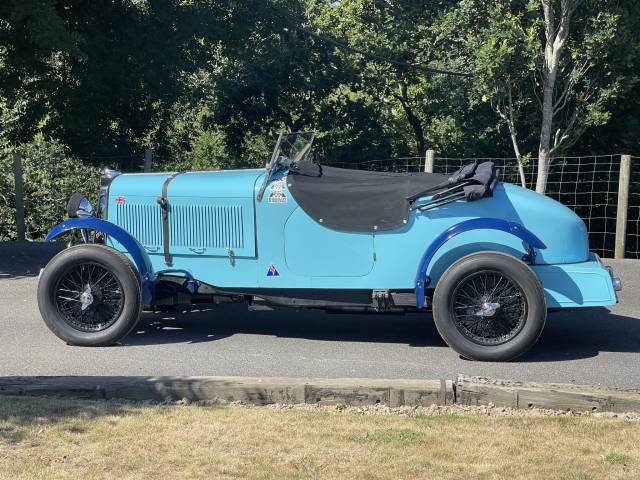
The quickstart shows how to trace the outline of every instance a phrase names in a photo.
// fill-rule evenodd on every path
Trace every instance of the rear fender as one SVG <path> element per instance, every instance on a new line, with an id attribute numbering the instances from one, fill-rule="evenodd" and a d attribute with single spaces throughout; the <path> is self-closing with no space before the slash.
<path id="1" fill-rule="evenodd" d="M 147 305 L 152 304 L 155 296 L 155 292 L 152 265 L 148 256 L 139 242 L 126 231 L 120 227 L 108 221 L 92 217 L 86 218 L 71 218 L 64 221 L 55 226 L 45 237 L 44 241 L 49 241 L 68 231 L 79 230 L 83 231 L 83 237 L 86 242 L 86 231 L 97 231 L 105 234 L 111 237 L 123 246 L 132 259 L 139 273 L 142 299 L 143 303 Z"/>
<path id="2" fill-rule="evenodd" d="M 415 281 L 416 308 L 420 308 L 424 307 L 425 291 L 431 280 L 427 275 L 428 268 L 437 251 L 448 241 L 459 234 L 473 230 L 496 230 L 509 233 L 521 239 L 528 247 L 531 262 L 533 263 L 535 258 L 535 253 L 534 249 L 546 249 L 546 245 L 535 235 L 520 224 L 515 222 L 510 222 L 502 219 L 490 218 L 477 218 L 461 222 L 450 227 L 443 232 L 437 237 L 433 241 L 428 247 L 422 257 Z"/>

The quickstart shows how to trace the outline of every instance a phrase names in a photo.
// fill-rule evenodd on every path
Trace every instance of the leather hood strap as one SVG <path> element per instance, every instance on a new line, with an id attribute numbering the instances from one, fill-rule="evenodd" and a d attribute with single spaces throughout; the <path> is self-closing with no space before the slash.
<path id="1" fill-rule="evenodd" d="M 167 195 L 169 183 L 182 172 L 175 172 L 169 175 L 168 175 L 163 184 L 161 196 L 157 197 L 157 202 L 161 209 L 163 236 L 163 249 L 165 264 L 168 266 L 172 266 L 173 264 L 169 248 L 170 241 L 169 224 L 169 204 Z"/>

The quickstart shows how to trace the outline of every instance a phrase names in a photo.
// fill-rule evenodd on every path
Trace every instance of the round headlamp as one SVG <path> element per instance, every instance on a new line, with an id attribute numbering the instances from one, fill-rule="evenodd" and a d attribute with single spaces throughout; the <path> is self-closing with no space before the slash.
<path id="1" fill-rule="evenodd" d="M 79 218 L 88 217 L 92 216 L 93 212 L 93 208 L 88 198 L 84 194 L 78 193 L 74 193 L 70 198 L 67 207 L 67 213 L 70 218 Z"/>

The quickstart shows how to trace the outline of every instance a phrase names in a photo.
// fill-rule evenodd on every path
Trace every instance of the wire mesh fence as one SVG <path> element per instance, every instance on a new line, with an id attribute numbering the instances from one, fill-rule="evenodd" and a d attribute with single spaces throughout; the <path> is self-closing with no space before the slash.
<path id="1" fill-rule="evenodd" d="M 636 156 L 631 156 L 631 166 L 629 200 L 628 215 L 626 235 L 626 243 L 625 256 L 628 258 L 640 258 L 640 157 Z"/>
<path id="2" fill-rule="evenodd" d="M 573 210 L 585 222 L 589 235 L 590 249 L 603 257 L 613 257 L 615 252 L 615 241 L 618 188 L 618 183 L 620 172 L 620 155 L 606 155 L 558 157 L 554 159 L 549 172 L 546 194 Z M 626 249 L 626 258 L 640 258 L 640 157 L 632 157 Z M 492 161 L 500 170 L 501 179 L 506 182 L 520 184 L 520 175 L 516 159 L 512 157 L 468 157 L 464 158 L 434 157 L 433 173 L 451 174 L 463 165 L 472 162 Z M 380 171 L 409 172 L 424 171 L 424 157 L 403 157 L 401 158 L 372 160 L 365 162 L 332 165 L 337 166 Z M 525 181 L 527 188 L 534 188 L 537 175 L 537 161 L 531 161 L 523 166 Z M 633 169 L 635 160 L 637 167 Z"/>
<path id="3" fill-rule="evenodd" d="M 585 221 L 589 235 L 590 249 L 604 257 L 614 257 L 616 248 L 616 220 L 618 204 L 618 190 L 621 166 L 621 154 L 587 156 L 568 156 L 555 158 L 549 171 L 546 194 L 570 208 Z M 640 157 L 631 155 L 626 232 L 624 237 L 626 241 L 624 252 L 626 258 L 640 259 Z M 467 157 L 463 158 L 435 157 L 432 168 L 435 173 L 450 174 L 469 162 L 493 161 L 500 170 L 502 181 L 521 184 L 517 160 L 510 157 Z M 413 156 L 370 160 L 359 162 L 331 162 L 319 160 L 323 164 L 346 168 L 391 172 L 422 172 L 425 168 L 425 158 Z M 6 175 L 0 178 L 0 221 L 0 238 L 13 238 L 14 234 L 3 232 L 15 229 L 15 206 L 9 200 L 15 195 L 11 167 L 5 166 Z M 137 155 L 84 156 L 83 160 L 86 165 L 93 165 L 97 173 L 98 165 L 114 166 L 127 171 L 140 171 L 145 168 L 145 159 L 152 159 L 141 153 Z M 537 175 L 537 162 L 532 161 L 523 166 L 525 183 L 528 188 L 534 188 Z M 40 177 L 30 170 L 30 174 L 25 176 L 25 187 L 28 191 L 35 190 L 29 186 Z M 26 202 L 33 207 L 39 202 Z M 50 166 L 46 173 L 50 177 Z"/>

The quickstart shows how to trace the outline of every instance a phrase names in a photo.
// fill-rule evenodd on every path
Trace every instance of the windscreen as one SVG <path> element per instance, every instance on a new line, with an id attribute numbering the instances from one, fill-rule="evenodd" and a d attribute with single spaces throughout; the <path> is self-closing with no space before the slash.
<path id="1" fill-rule="evenodd" d="M 278 163 L 282 164 L 286 166 L 296 163 L 308 160 L 310 158 L 311 146 L 312 145 L 315 133 L 313 132 L 296 132 L 294 133 L 283 133 L 278 146 L 279 150 L 276 156 Z"/>
<path id="2" fill-rule="evenodd" d="M 312 159 L 310 154 L 315 132 L 296 132 L 294 133 L 280 133 L 279 137 L 270 160 L 267 164 L 263 182 L 256 198 L 258 202 L 261 201 L 266 187 L 275 171 L 289 169 L 293 164 L 306 161 Z"/>

